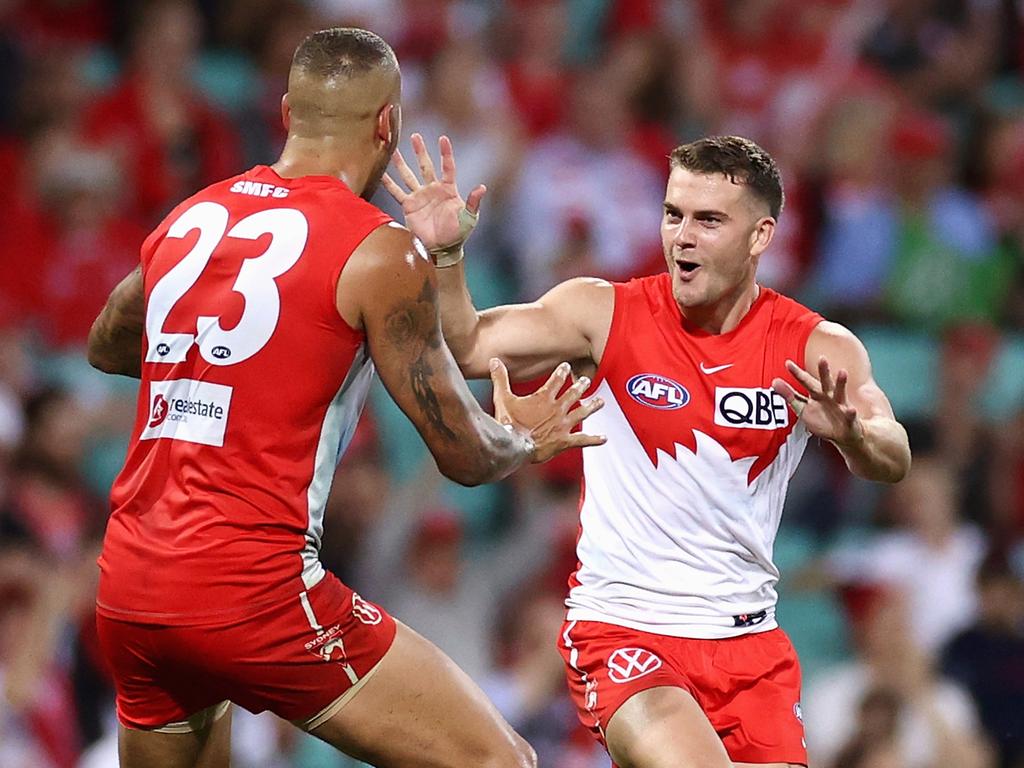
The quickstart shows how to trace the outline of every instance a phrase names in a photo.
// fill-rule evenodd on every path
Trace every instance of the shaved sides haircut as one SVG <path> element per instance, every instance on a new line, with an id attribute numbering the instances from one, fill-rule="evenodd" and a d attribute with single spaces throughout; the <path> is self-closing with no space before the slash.
<path id="1" fill-rule="evenodd" d="M 334 79 L 348 79 L 374 71 L 398 71 L 398 59 L 391 47 L 378 35 L 363 29 L 338 27 L 318 31 L 305 38 L 296 49 L 292 62 L 292 69 L 327 80 Z"/>
<path id="2" fill-rule="evenodd" d="M 736 136 L 713 136 L 675 147 L 670 156 L 670 170 L 677 167 L 699 174 L 722 174 L 735 183 L 747 185 L 754 195 L 768 205 L 772 218 L 779 219 L 784 203 L 784 195 L 780 173 L 774 160 L 765 150 L 749 139 Z"/>

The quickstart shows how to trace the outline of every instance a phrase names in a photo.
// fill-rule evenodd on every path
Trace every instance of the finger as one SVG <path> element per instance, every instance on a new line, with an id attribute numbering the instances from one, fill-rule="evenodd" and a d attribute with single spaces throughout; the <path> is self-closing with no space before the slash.
<path id="1" fill-rule="evenodd" d="M 479 210 L 480 205 L 487 190 L 486 186 L 481 184 L 471 191 L 466 202 L 466 208 L 472 213 L 476 214 Z"/>
<path id="2" fill-rule="evenodd" d="M 792 400 L 796 395 L 797 393 L 789 383 L 780 378 L 774 378 L 771 384 L 773 390 L 788 402 Z"/>
<path id="3" fill-rule="evenodd" d="M 846 390 L 848 379 L 848 372 L 844 369 L 840 369 L 836 375 L 835 389 L 833 395 L 834 400 L 840 405 L 844 405 L 846 402 Z"/>
<path id="4" fill-rule="evenodd" d="M 601 398 L 594 398 L 584 403 L 581 403 L 580 407 L 573 410 L 567 415 L 573 427 L 579 424 L 585 419 L 595 412 L 601 409 L 605 403 Z"/>
<path id="5" fill-rule="evenodd" d="M 566 390 L 558 400 L 559 403 L 568 408 L 575 404 L 589 387 L 591 382 L 589 377 L 584 376 L 579 378 L 575 383 Z"/>
<path id="6" fill-rule="evenodd" d="M 406 161 L 400 150 L 396 150 L 392 155 L 392 159 L 399 174 L 402 180 L 408 187 L 411 192 L 416 191 L 421 186 L 415 174 Z"/>
<path id="7" fill-rule="evenodd" d="M 441 159 L 442 171 L 442 181 L 454 184 L 456 183 L 456 168 L 452 143 L 448 136 L 442 135 L 439 139 L 439 150 Z"/>
<path id="8" fill-rule="evenodd" d="M 511 394 L 509 378 L 507 368 L 499 358 L 491 358 L 489 365 L 491 379 L 494 391 L 494 399 L 496 400 L 500 397 L 506 397 Z"/>
<path id="9" fill-rule="evenodd" d="M 382 183 L 387 192 L 401 205 L 408 196 L 406 192 L 391 178 L 389 174 L 385 173 L 382 177 Z"/>
<path id="10" fill-rule="evenodd" d="M 571 371 L 571 365 L 567 362 L 563 362 L 555 369 L 543 385 L 536 391 L 554 399 L 563 386 Z"/>
<path id="11" fill-rule="evenodd" d="M 820 384 L 816 378 L 798 366 L 792 360 L 786 360 L 786 367 L 790 372 L 808 391 L 812 399 L 822 399 Z"/>
<path id="12" fill-rule="evenodd" d="M 593 435 L 582 433 L 574 433 L 569 436 L 568 443 L 569 447 L 584 447 L 604 445 L 607 441 L 606 435 Z"/>
<path id="13" fill-rule="evenodd" d="M 825 356 L 821 356 L 818 363 L 819 379 L 822 393 L 831 397 L 833 390 L 833 382 L 828 361 Z"/>
<path id="14" fill-rule="evenodd" d="M 435 168 L 426 146 L 424 139 L 419 133 L 414 133 L 411 137 L 412 144 L 419 166 L 424 184 L 428 184 L 437 180 Z"/>

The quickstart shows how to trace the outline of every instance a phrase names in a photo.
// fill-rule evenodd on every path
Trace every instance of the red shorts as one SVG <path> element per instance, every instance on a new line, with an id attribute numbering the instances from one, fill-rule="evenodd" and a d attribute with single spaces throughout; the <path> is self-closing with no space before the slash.
<path id="1" fill-rule="evenodd" d="M 185 721 L 200 712 L 229 700 L 255 713 L 266 710 L 311 729 L 321 723 L 320 717 L 372 671 L 390 647 L 396 632 L 394 619 L 375 604 L 368 603 L 329 573 L 316 586 L 286 602 L 256 609 L 248 618 L 228 624 L 193 626 L 141 624 L 96 615 L 100 647 L 114 675 L 118 719 L 128 728 L 190 730 Z"/>
<path id="2" fill-rule="evenodd" d="M 566 622 L 558 646 L 566 663 L 569 688 L 581 720 L 602 743 L 610 718 L 628 698 L 647 689 L 664 686 L 683 688 L 693 695 L 720 737 L 730 758 L 735 762 L 807 764 L 800 699 L 800 668 L 794 648 L 781 628 L 727 639 L 707 640 L 659 635 L 599 622 Z"/>

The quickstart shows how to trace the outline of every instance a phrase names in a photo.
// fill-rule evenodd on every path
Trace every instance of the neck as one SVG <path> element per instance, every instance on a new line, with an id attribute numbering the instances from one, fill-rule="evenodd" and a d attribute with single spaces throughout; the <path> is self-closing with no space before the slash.
<path id="1" fill-rule="evenodd" d="M 760 294 L 760 286 L 752 280 L 741 285 L 731 294 L 725 295 L 711 306 L 686 307 L 680 306 L 680 310 L 687 322 L 711 334 L 727 333 L 736 328 L 743 318 L 748 313 Z"/>
<path id="2" fill-rule="evenodd" d="M 283 178 L 296 178 L 304 176 L 328 176 L 340 179 L 355 195 L 361 195 L 367 186 L 372 169 L 367 163 L 368 153 L 334 137 L 309 138 L 290 135 L 278 160 L 270 167 Z"/>

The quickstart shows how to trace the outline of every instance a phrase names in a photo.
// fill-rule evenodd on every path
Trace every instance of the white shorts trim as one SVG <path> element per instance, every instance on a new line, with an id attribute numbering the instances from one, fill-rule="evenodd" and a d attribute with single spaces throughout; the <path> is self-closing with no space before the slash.
<path id="1" fill-rule="evenodd" d="M 177 734 L 185 734 L 198 732 L 207 729 L 228 712 L 231 704 L 230 700 L 226 700 L 194 713 L 184 720 L 168 723 L 162 726 L 152 728 L 140 729 L 158 733 Z"/>
<path id="2" fill-rule="evenodd" d="M 319 712 L 305 719 L 291 721 L 294 725 L 303 730 L 309 732 L 322 725 L 341 710 L 345 705 L 349 703 L 379 668 L 383 658 L 362 677 L 358 679 L 355 683 L 336 699 Z"/>

